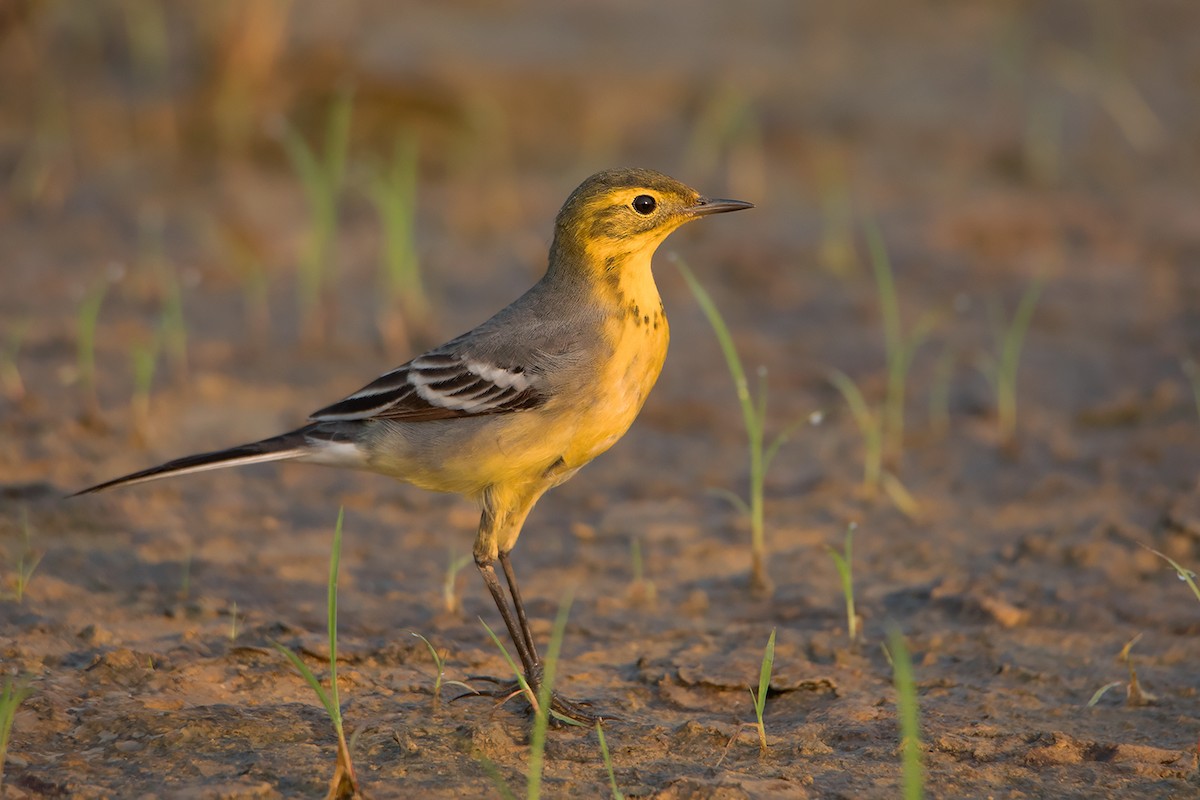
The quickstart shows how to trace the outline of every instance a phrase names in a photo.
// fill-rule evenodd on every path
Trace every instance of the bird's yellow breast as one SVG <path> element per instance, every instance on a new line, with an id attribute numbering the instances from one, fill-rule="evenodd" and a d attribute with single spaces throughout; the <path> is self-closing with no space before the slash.
<path id="1" fill-rule="evenodd" d="M 622 268 L 609 276 L 606 301 L 613 304 L 613 310 L 604 326 L 603 337 L 611 348 L 611 355 L 597 374 L 588 398 L 581 398 L 576 434 L 562 457 L 568 466 L 581 466 L 610 448 L 631 426 L 662 370 L 669 344 L 669 327 L 661 299 L 650 270 L 650 252 L 628 255 Z"/>

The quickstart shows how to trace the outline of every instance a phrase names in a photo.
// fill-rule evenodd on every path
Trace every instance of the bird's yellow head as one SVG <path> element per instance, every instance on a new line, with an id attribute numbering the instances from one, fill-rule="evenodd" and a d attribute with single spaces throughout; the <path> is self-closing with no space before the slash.
<path id="1" fill-rule="evenodd" d="M 585 180 L 569 197 L 558 214 L 551 256 L 552 268 L 557 262 L 582 263 L 608 271 L 619 270 L 630 257 L 648 257 L 669 234 L 684 223 L 707 215 L 751 208 L 754 204 L 735 200 L 709 199 L 690 187 L 664 174 L 649 169 L 617 169 L 599 172 Z"/>

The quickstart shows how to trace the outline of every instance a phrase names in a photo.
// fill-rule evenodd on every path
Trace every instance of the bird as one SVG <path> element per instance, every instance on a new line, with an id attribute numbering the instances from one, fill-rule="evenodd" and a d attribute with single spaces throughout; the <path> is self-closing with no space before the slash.
<path id="1" fill-rule="evenodd" d="M 306 424 L 289 432 L 221 450 L 190 455 L 85 488 L 78 495 L 221 468 L 283 460 L 376 472 L 427 490 L 460 494 L 477 501 L 482 511 L 472 555 L 518 654 L 526 681 L 536 699 L 544 672 L 510 558 L 526 520 L 538 499 L 616 443 L 628 431 L 660 374 L 668 349 L 669 327 L 652 271 L 652 256 L 663 240 L 681 225 L 707 216 L 752 208 L 752 202 L 711 198 L 660 172 L 640 167 L 604 170 L 587 178 L 570 194 L 557 215 L 545 274 L 523 295 L 477 327 L 385 373 L 352 394 L 311 414 Z M 553 694 L 552 711 L 587 723 L 599 718 L 576 703 Z M 506 578 L 507 596 L 496 572 L 497 563 Z"/>

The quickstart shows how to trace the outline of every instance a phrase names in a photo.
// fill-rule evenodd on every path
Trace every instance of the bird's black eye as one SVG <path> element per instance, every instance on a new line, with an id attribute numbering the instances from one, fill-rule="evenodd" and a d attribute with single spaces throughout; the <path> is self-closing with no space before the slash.
<path id="1" fill-rule="evenodd" d="M 644 215 L 649 215 L 654 211 L 658 203 L 653 196 L 643 194 L 635 197 L 632 202 L 632 206 L 637 213 Z"/>

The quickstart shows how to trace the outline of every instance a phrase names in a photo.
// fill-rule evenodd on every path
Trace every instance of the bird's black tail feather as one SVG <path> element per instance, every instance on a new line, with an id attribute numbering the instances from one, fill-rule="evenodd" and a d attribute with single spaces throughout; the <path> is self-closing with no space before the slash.
<path id="1" fill-rule="evenodd" d="M 312 452 L 313 448 L 306 435 L 308 428 L 301 429 L 259 441 L 217 451 L 185 456 L 154 467 L 120 477 L 77 491 L 73 496 L 92 493 L 119 486 L 137 484 L 165 477 L 236 466 L 297 458 Z"/>

